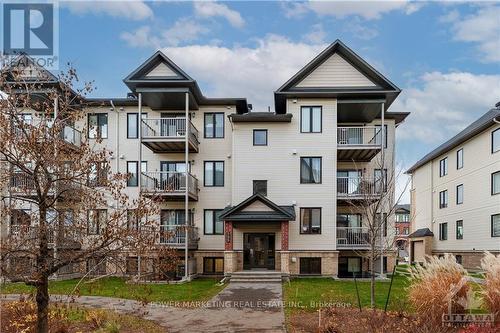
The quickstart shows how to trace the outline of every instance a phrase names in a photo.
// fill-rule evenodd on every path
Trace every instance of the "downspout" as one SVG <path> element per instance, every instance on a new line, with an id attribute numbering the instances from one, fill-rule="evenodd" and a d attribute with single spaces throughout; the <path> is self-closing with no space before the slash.
<path id="1" fill-rule="evenodd" d="M 138 98 L 138 124 L 139 124 L 138 128 L 139 146 L 139 150 L 138 173 L 138 180 L 139 196 L 141 192 L 142 180 L 142 171 L 141 173 L 142 167 L 142 93 L 139 93 Z M 140 281 L 141 277 L 141 255 L 138 255 L 138 278 Z"/>
<path id="2" fill-rule="evenodd" d="M 385 141 L 385 113 L 384 109 L 386 104 L 383 102 L 381 104 L 381 152 L 382 168 L 381 172 L 382 180 L 382 192 L 388 184 L 384 183 L 387 178 L 387 171 L 385 171 Z M 387 221 L 384 217 L 384 206 L 382 205 L 382 211 L 380 216 L 382 223 L 384 223 L 383 227 L 381 231 L 381 235 L 380 239 L 381 245 L 380 268 L 380 277 L 385 277 L 384 270 L 383 271 L 384 266 L 383 262 L 384 256 L 384 231 L 387 226 Z"/>
<path id="3" fill-rule="evenodd" d="M 185 94 L 185 268 L 185 280 L 188 280 L 189 274 L 188 256 L 189 242 L 189 227 L 188 225 L 189 221 L 188 208 L 189 192 L 188 194 L 189 186 L 188 172 L 189 166 L 188 162 L 189 154 L 189 134 L 190 130 L 189 115 L 189 94 L 187 91 Z"/>

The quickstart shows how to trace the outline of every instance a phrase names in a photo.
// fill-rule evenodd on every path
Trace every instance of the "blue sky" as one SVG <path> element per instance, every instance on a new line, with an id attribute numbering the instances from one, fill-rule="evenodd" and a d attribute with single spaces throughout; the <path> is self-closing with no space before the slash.
<path id="1" fill-rule="evenodd" d="M 266 110 L 269 104 L 273 109 L 273 91 L 335 39 L 340 39 L 402 89 L 402 93 L 389 111 L 408 111 L 413 113 L 398 131 L 397 162 L 405 169 L 419 158 L 487 111 L 500 99 L 500 3 L 478 3 L 393 1 L 383 2 L 246 2 L 242 1 L 224 2 L 61 2 L 59 18 L 60 29 L 60 62 L 72 62 L 84 80 L 95 80 L 95 97 L 124 97 L 128 90 L 121 80 L 159 48 L 189 74 L 198 81 L 206 96 L 247 97 L 257 110 Z"/>

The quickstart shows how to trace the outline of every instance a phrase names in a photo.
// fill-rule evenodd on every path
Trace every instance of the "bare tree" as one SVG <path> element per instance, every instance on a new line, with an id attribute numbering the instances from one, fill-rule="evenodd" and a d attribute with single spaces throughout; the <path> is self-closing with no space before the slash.
<path id="1" fill-rule="evenodd" d="M 83 130 L 95 135 L 95 140 L 88 140 L 85 135 L 75 129 L 75 124 L 84 123 L 86 103 L 84 96 L 93 90 L 91 84 L 85 83 L 77 90 L 78 78 L 73 68 L 57 77 L 35 65 L 26 57 L 20 57 L 17 62 L 0 72 L 0 88 L 3 92 L 0 107 L 0 182 L 2 231 L 8 223 L 8 233 L 3 232 L 0 248 L 1 274 L 12 281 L 21 281 L 36 288 L 37 318 L 36 332 L 48 332 L 48 307 L 49 303 L 48 284 L 49 277 L 73 266 L 80 267 L 88 261 L 109 257 L 117 257 L 121 253 L 154 244 L 157 236 L 153 216 L 157 216 L 157 206 L 153 200 L 142 197 L 131 199 L 123 191 L 127 180 L 131 175 L 111 172 L 108 163 L 113 154 L 102 144 L 98 126 Z M 131 215 L 140 222 L 138 226 L 131 226 Z M 25 116 L 27 111 L 34 112 L 36 117 Z"/>
<path id="2" fill-rule="evenodd" d="M 376 286 L 375 281 L 376 269 L 375 264 L 378 259 L 382 267 L 384 254 L 387 254 L 393 251 L 394 243 L 394 236 L 390 234 L 395 231 L 394 224 L 390 223 L 393 219 L 397 206 L 400 202 L 403 195 L 409 185 L 409 181 L 406 181 L 404 188 L 396 199 L 395 195 L 397 182 L 401 175 L 401 171 L 395 171 L 391 164 L 390 168 L 385 162 L 383 153 L 374 160 L 373 165 L 374 169 L 380 171 L 375 179 L 363 179 L 356 181 L 354 194 L 351 199 L 346 200 L 352 212 L 361 214 L 362 228 L 360 233 L 358 229 L 347 236 L 355 241 L 356 244 L 368 248 L 365 250 L 355 250 L 357 254 L 369 262 L 370 282 L 370 304 L 371 308 L 375 308 L 375 290 Z M 379 274 L 383 274 L 381 266 Z"/>

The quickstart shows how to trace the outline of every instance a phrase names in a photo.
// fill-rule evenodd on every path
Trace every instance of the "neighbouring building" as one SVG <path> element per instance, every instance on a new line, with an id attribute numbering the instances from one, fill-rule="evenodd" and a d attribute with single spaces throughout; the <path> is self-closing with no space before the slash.
<path id="1" fill-rule="evenodd" d="M 395 213 L 395 246 L 398 251 L 398 256 L 403 259 L 408 257 L 408 236 L 410 232 L 410 204 L 400 204 L 396 206 Z"/>
<path id="2" fill-rule="evenodd" d="M 125 191 L 133 198 L 142 193 L 162 196 L 159 228 L 173 230 L 177 236 L 157 240 L 164 245 L 178 248 L 181 257 L 188 251 L 189 263 L 179 268 L 179 274 L 224 274 L 255 268 L 280 271 L 285 275 L 349 276 L 367 273 L 368 263 L 362 254 L 368 249 L 367 238 L 368 232 L 360 211 L 356 211 L 353 202 L 376 196 L 381 191 L 387 191 L 387 177 L 394 174 L 395 130 L 409 114 L 405 112 L 388 112 L 389 108 L 401 90 L 396 86 L 340 41 L 336 41 L 327 48 L 274 92 L 275 112 L 255 112 L 245 98 L 208 98 L 203 95 L 196 81 L 161 52 L 157 52 L 125 78 L 124 82 L 130 90 L 130 98 L 101 98 L 87 99 L 96 106 L 88 109 L 87 124 L 76 124 L 76 128 L 88 127 L 88 133 L 81 134 L 88 141 L 98 135 L 102 137 L 102 146 L 120 155 L 109 164 L 112 172 L 128 172 L 134 176 Z M 394 252 L 388 249 L 382 263 L 376 266 L 390 270 L 394 260 Z M 134 274 L 139 270 L 137 257 L 131 257 L 129 273 Z M 187 221 L 190 226 L 189 238 L 180 229 Z M 392 243 L 394 227 L 382 236 Z M 382 169 L 377 168 L 383 154 L 385 162 Z M 394 226 L 394 217 L 389 217 L 387 225 Z"/>
<path id="3" fill-rule="evenodd" d="M 411 262 L 422 262 L 426 255 L 442 255 L 447 252 L 455 255 L 458 262 L 469 268 L 478 268 L 483 252 L 487 250 L 496 254 L 500 253 L 500 106 L 498 102 L 496 106 L 456 135 L 425 156 L 407 171 L 411 176 L 411 217 L 410 252 Z"/>

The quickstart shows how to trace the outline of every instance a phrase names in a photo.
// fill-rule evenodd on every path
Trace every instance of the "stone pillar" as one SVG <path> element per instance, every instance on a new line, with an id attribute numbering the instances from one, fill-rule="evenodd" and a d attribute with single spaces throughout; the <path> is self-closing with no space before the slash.
<path id="1" fill-rule="evenodd" d="M 281 249 L 280 256 L 281 266 L 281 270 L 282 274 L 284 274 L 288 276 L 290 274 L 289 263 L 290 259 L 289 246 L 289 221 L 281 221 Z"/>
<path id="2" fill-rule="evenodd" d="M 224 221 L 225 249 L 224 254 L 224 275 L 231 275 L 231 273 L 236 271 L 237 268 L 235 263 L 236 261 L 236 254 L 233 250 L 233 226 L 232 221 Z"/>

